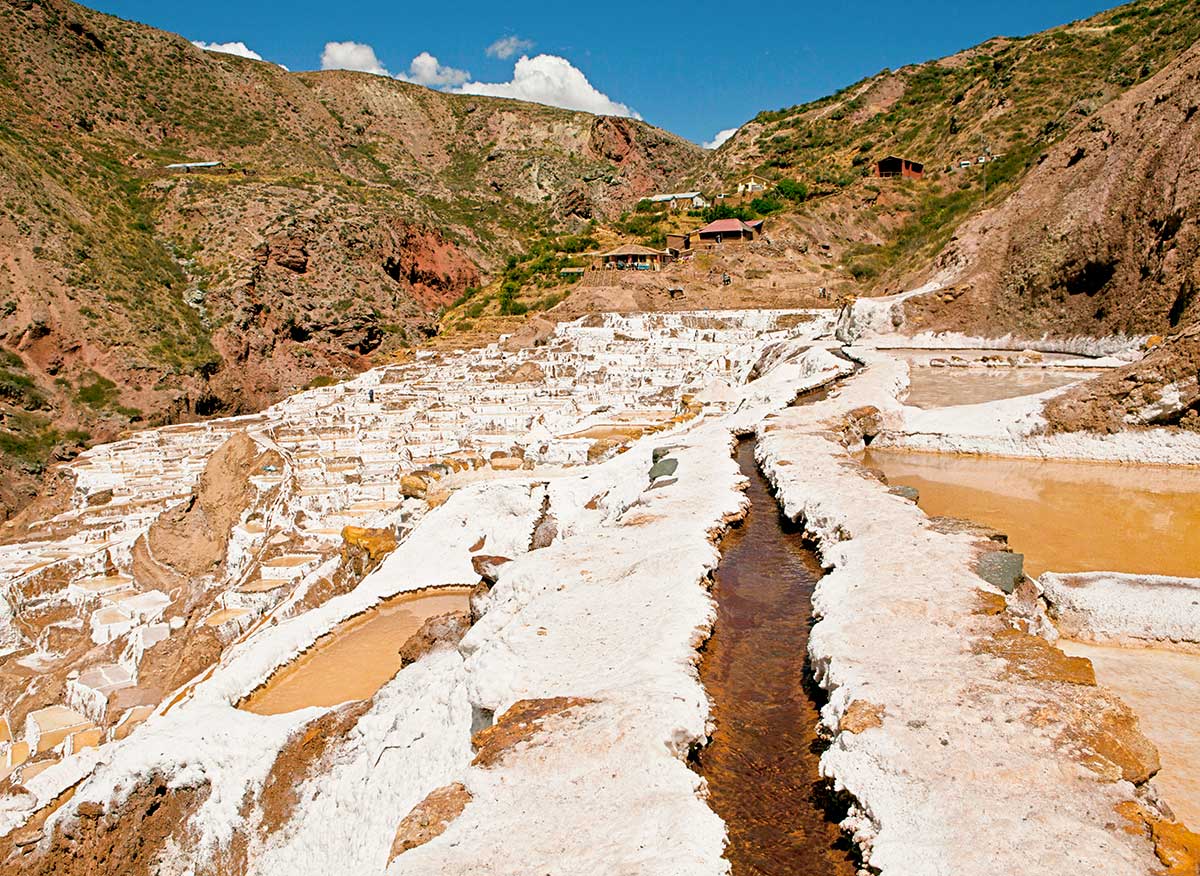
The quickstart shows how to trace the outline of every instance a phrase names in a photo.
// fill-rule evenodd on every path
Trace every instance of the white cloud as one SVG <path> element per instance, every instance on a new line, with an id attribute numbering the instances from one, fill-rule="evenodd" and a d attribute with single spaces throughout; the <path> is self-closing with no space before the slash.
<path id="1" fill-rule="evenodd" d="M 456 90 L 461 93 L 512 98 L 598 114 L 642 118 L 639 114 L 626 105 L 615 101 L 596 89 L 581 71 L 564 58 L 543 54 L 531 58 L 523 56 L 515 63 L 512 81 L 504 83 L 468 82 Z"/>
<path id="2" fill-rule="evenodd" d="M 486 48 L 485 52 L 488 56 L 503 59 L 508 59 L 520 53 L 526 53 L 534 47 L 534 41 L 510 35 L 498 39 Z"/>
<path id="3" fill-rule="evenodd" d="M 383 76 L 391 75 L 378 59 L 373 48 L 367 44 L 348 41 L 344 42 L 326 42 L 321 57 L 321 70 L 342 69 L 370 73 Z"/>
<path id="4" fill-rule="evenodd" d="M 717 149 L 733 136 L 740 129 L 735 127 L 722 130 L 716 133 L 711 141 L 703 143 L 703 148 L 713 150 Z"/>
<path id="5" fill-rule="evenodd" d="M 581 71 L 563 57 L 544 54 L 530 58 L 523 55 L 515 62 L 512 81 L 500 83 L 472 82 L 468 71 L 443 65 L 430 52 L 421 52 L 411 62 L 407 71 L 395 74 L 393 78 L 429 87 L 469 94 L 511 98 L 604 115 L 621 116 L 642 119 L 638 113 L 625 104 L 615 101 L 595 88 Z M 368 43 L 346 42 L 327 42 L 321 56 L 322 70 L 341 69 L 359 71 L 384 76 L 392 76 Z"/>
<path id="6" fill-rule="evenodd" d="M 411 61 L 408 72 L 396 74 L 395 78 L 432 88 L 442 88 L 462 85 L 470 79 L 469 72 L 440 64 L 437 58 L 428 52 L 422 52 Z"/>
<path id="7" fill-rule="evenodd" d="M 419 53 L 411 62 L 407 71 L 393 75 L 383 64 L 369 44 L 348 41 L 344 42 L 327 42 L 321 56 L 321 69 L 326 70 L 340 69 L 356 71 L 391 77 L 432 88 L 447 88 L 462 85 L 470 79 L 469 72 L 440 64 L 437 58 L 428 52 Z"/>
<path id="8" fill-rule="evenodd" d="M 248 47 L 245 43 L 240 41 L 220 43 L 210 43 L 198 40 L 191 40 L 192 44 L 203 50 L 234 55 L 260 61 L 264 60 L 262 56 Z"/>

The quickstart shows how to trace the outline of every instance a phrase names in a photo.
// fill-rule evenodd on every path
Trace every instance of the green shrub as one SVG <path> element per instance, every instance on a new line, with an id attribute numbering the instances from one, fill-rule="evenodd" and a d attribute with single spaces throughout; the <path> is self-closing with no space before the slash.
<path id="1" fill-rule="evenodd" d="M 92 371 L 87 371 L 82 376 L 76 395 L 78 401 L 96 409 L 102 408 L 114 401 L 117 395 L 116 384 L 112 381 Z"/>
<path id="2" fill-rule="evenodd" d="M 456 308 L 461 306 L 467 302 L 477 294 L 481 290 L 477 287 L 469 286 L 461 295 L 452 302 L 451 308 Z"/>
<path id="3" fill-rule="evenodd" d="M 771 196 L 754 198 L 750 203 L 750 208 L 756 213 L 763 215 L 769 215 L 783 209 L 784 203 Z"/>
<path id="4" fill-rule="evenodd" d="M 790 178 L 783 178 L 776 186 L 775 193 L 784 198 L 795 203 L 802 202 L 807 199 L 809 192 L 807 185 L 802 182 L 797 181 Z"/>
<path id="5" fill-rule="evenodd" d="M 711 222 L 723 219 L 732 218 L 748 221 L 757 218 L 752 210 L 741 206 L 735 207 L 722 202 L 706 208 L 703 212 L 703 218 L 705 222 Z"/>

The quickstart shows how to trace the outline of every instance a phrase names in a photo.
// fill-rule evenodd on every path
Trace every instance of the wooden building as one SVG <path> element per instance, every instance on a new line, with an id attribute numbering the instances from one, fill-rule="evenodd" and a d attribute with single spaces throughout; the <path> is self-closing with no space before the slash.
<path id="1" fill-rule="evenodd" d="M 636 244 L 625 244 L 600 256 L 599 267 L 605 269 L 628 270 L 649 270 L 658 271 L 672 259 L 670 251 L 661 251 Z"/>
<path id="2" fill-rule="evenodd" d="M 895 156 L 889 156 L 876 162 L 875 167 L 875 176 L 881 178 L 902 177 L 906 178 L 921 179 L 924 173 L 923 163 Z"/>
<path id="3" fill-rule="evenodd" d="M 666 236 L 666 245 L 668 250 L 676 257 L 684 252 L 690 251 L 692 246 L 692 233 L 668 233 Z"/>

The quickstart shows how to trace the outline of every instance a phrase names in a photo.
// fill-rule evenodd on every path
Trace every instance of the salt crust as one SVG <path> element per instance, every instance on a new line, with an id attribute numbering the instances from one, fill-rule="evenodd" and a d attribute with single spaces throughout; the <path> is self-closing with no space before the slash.
<path id="1" fill-rule="evenodd" d="M 1110 572 L 1089 572 L 1062 574 L 1047 572 L 1037 580 L 1064 636 L 1103 643 L 1133 644 L 1193 651 L 1200 650 L 1200 579 Z"/>
<path id="2" fill-rule="evenodd" d="M 687 751 L 707 735 L 708 705 L 695 673 L 696 648 L 711 628 L 714 607 L 704 585 L 718 558 L 712 539 L 744 507 L 741 479 L 729 453 L 732 433 L 758 429 L 760 462 L 791 517 L 803 517 L 830 572 L 817 588 L 810 659 L 830 698 L 822 716 L 835 741 L 821 762 L 824 773 L 857 801 L 847 822 L 874 868 L 892 874 L 1146 873 L 1156 864 L 1143 841 L 1104 826 L 1133 788 L 1124 782 L 1106 784 L 1054 751 L 1045 733 L 1022 720 L 1046 691 L 998 677 L 995 661 L 969 653 L 973 589 L 986 586 L 971 571 L 970 537 L 931 532 L 918 508 L 856 472 L 828 431 L 846 411 L 868 404 L 880 408 L 888 435 L 903 433 L 909 412 L 895 400 L 907 382 L 907 366 L 870 350 L 855 352 L 868 366 L 828 400 L 766 418 L 800 392 L 847 370 L 844 362 L 798 338 L 772 356 L 773 369 L 751 384 L 710 385 L 710 398 L 735 408 L 638 442 L 630 452 L 598 466 L 466 486 L 423 519 L 395 553 L 354 591 L 246 639 L 176 705 L 151 717 L 126 744 L 110 744 L 47 770 L 29 783 L 39 802 L 82 779 L 75 800 L 116 803 L 153 772 L 178 789 L 206 783 L 213 789 L 190 825 L 197 842 L 170 850 L 163 872 L 189 873 L 246 827 L 240 812 L 247 793 L 258 791 L 286 738 L 323 709 L 259 717 L 231 705 L 336 624 L 395 593 L 440 584 L 470 583 L 469 549 L 485 533 L 489 552 L 513 555 L 487 601 L 488 611 L 456 651 L 439 652 L 397 674 L 337 750 L 332 768 L 302 784 L 297 812 L 280 832 L 250 846 L 251 873 L 378 872 L 384 866 L 392 828 L 430 789 L 461 780 L 474 799 L 441 836 L 396 858 L 388 873 L 528 873 L 540 866 L 556 874 L 611 872 L 681 874 L 725 873 L 723 823 L 703 804 L 703 782 L 683 764 Z M 548 722 L 549 731 L 486 768 L 469 766 L 471 715 L 502 711 L 521 698 L 581 696 L 595 701 Z M 835 733 L 841 713 L 856 698 L 884 706 L 884 726 L 857 734 Z M 560 535 L 548 548 L 527 553 L 530 530 L 547 495 Z M 647 489 L 650 452 L 665 446 L 680 465 L 676 479 Z M 18 814 L 0 809 L 0 828 Z"/>
<path id="3" fill-rule="evenodd" d="M 1123 781 L 1105 783 L 1055 747 L 1047 729 L 1027 720 L 1033 710 L 1053 705 L 1052 689 L 1004 676 L 998 659 L 972 653 L 972 637 L 980 635 L 977 590 L 990 588 L 974 574 L 971 535 L 934 532 L 918 507 L 857 470 L 822 426 L 863 405 L 876 405 L 888 421 L 902 416 L 894 396 L 905 381 L 903 363 L 867 353 L 870 364 L 825 401 L 769 419 L 760 432 L 757 456 L 789 517 L 803 520 L 828 571 L 814 591 L 815 624 L 808 652 L 817 681 L 830 696 L 821 718 L 834 740 L 820 761 L 823 774 L 855 801 L 846 822 L 872 868 L 898 876 L 1095 873 L 1117 876 L 1151 873 L 1158 864 L 1145 840 L 1113 828 L 1113 805 L 1133 796 L 1133 786 Z M 842 713 L 857 699 L 883 707 L 883 726 L 856 734 L 837 731 Z"/>

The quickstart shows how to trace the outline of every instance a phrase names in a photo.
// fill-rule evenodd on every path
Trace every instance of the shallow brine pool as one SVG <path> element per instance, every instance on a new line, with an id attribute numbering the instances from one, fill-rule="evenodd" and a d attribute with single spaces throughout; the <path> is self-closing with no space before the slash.
<path id="1" fill-rule="evenodd" d="M 1007 534 L 1012 549 L 1025 555 L 1026 572 L 1035 577 L 1043 572 L 1112 571 L 1200 578 L 1200 468 L 1002 458 L 878 449 L 865 452 L 863 464 L 883 470 L 891 484 L 914 486 L 920 491 L 919 505 L 929 515 L 963 518 L 991 526 Z"/>
<path id="2" fill-rule="evenodd" d="M 908 392 L 902 399 L 904 404 L 924 409 L 930 409 L 961 405 L 977 404 L 1040 393 L 1091 378 L 1100 372 L 1026 368 L 986 369 L 912 367 L 910 371 L 910 384 Z"/>
<path id="3" fill-rule="evenodd" d="M 312 706 L 326 707 L 373 696 L 401 667 L 399 648 L 431 617 L 468 609 L 470 588 L 441 588 L 436 590 L 399 595 L 345 622 L 317 640 L 309 650 L 275 672 L 268 681 L 239 704 L 239 708 L 263 715 L 278 714 Z"/>

